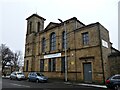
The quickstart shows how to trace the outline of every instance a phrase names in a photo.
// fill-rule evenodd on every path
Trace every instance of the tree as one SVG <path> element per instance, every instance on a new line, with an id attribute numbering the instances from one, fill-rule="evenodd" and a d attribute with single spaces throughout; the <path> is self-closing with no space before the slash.
<path id="1" fill-rule="evenodd" d="M 17 55 L 19 55 L 17 63 L 19 67 L 23 67 L 24 60 L 23 59 L 23 55 L 21 51 L 18 51 L 19 54 Z"/>
<path id="2" fill-rule="evenodd" d="M 2 61 L 2 73 L 4 73 L 4 72 L 5 65 L 6 67 L 9 62 L 9 65 L 12 65 L 12 62 L 11 62 L 14 56 L 13 52 L 4 44 L 1 44 L 0 49 L 0 54 Z"/>
<path id="3" fill-rule="evenodd" d="M 20 66 L 22 59 L 22 52 L 21 51 L 17 51 L 14 53 L 14 57 L 12 61 L 13 61 L 14 67 L 16 69 L 18 69 Z"/>
<path id="4" fill-rule="evenodd" d="M 14 52 L 9 49 L 11 48 L 8 48 L 5 44 L 1 44 L 0 49 L 0 55 L 2 62 L 1 60 L 2 64 L 2 72 L 4 75 L 4 70 L 6 66 L 12 67 L 11 68 L 11 72 L 17 70 L 19 70 L 20 65 L 23 58 L 22 57 L 22 52 L 20 51 L 16 51 L 14 54 Z"/>

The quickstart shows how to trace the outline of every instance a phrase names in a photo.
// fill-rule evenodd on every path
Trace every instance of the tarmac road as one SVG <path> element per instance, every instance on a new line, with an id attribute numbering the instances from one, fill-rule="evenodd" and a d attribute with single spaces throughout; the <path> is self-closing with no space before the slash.
<path id="1" fill-rule="evenodd" d="M 56 90 L 60 89 L 64 90 L 62 89 L 69 90 L 77 90 L 75 89 L 80 90 L 109 90 L 105 88 L 99 88 L 87 86 L 79 85 L 77 85 L 73 84 L 75 85 L 72 84 L 59 81 L 48 81 L 48 83 L 43 83 L 29 82 L 26 80 L 19 81 L 15 80 L 6 79 L 2 79 L 2 87 L 3 89 L 1 90 L 12 89 L 16 89 L 14 90 L 21 88 L 25 88 L 25 90 L 30 89 L 32 88 L 33 90 L 37 89 L 41 90 L 39 89 L 50 90 Z"/>

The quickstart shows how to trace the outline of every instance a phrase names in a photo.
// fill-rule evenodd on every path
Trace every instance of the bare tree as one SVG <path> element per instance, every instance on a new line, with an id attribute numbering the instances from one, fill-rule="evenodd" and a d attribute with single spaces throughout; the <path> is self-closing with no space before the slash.
<path id="1" fill-rule="evenodd" d="M 17 51 L 14 53 L 14 57 L 13 61 L 14 67 L 15 69 L 19 69 L 20 62 L 22 58 L 21 59 L 22 55 L 22 52 L 21 51 Z"/>
<path id="2" fill-rule="evenodd" d="M 18 62 L 17 62 L 19 67 L 23 66 L 23 55 L 22 51 L 18 51 L 19 53 Z"/>
<path id="3" fill-rule="evenodd" d="M 4 74 L 5 65 L 6 66 L 8 66 L 8 63 L 11 68 L 11 72 L 17 70 L 19 70 L 19 64 L 22 62 L 20 62 L 22 58 L 22 52 L 20 51 L 16 51 L 15 53 L 10 50 L 10 48 L 8 48 L 5 44 L 1 44 L 0 49 L 0 54 L 2 65 L 2 73 Z"/>
<path id="4" fill-rule="evenodd" d="M 9 63 L 11 65 L 12 64 L 11 60 L 13 59 L 14 55 L 12 51 L 4 44 L 1 44 L 0 49 L 0 54 L 2 61 L 2 74 L 6 65 L 7 67 L 7 63 Z"/>

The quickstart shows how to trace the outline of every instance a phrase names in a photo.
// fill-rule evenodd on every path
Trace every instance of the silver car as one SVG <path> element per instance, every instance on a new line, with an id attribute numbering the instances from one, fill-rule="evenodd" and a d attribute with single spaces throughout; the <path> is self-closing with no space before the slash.
<path id="1" fill-rule="evenodd" d="M 21 80 L 25 79 L 25 74 L 24 76 L 23 72 L 17 72 L 19 71 L 15 72 L 12 72 L 10 76 L 11 81 L 13 79 Z"/>
<path id="2" fill-rule="evenodd" d="M 44 76 L 42 73 L 32 72 L 28 74 L 28 81 L 32 81 L 41 82 L 47 82 L 48 81 L 48 77 Z"/>

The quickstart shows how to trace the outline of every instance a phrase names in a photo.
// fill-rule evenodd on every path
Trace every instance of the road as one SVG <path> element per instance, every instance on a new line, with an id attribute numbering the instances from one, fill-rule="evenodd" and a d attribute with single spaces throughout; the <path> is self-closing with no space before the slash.
<path id="1" fill-rule="evenodd" d="M 87 87 L 89 86 L 75 85 L 71 84 L 57 81 L 50 81 L 47 83 L 43 83 L 29 82 L 26 80 L 18 81 L 16 80 L 2 79 L 2 86 L 3 90 L 13 88 L 13 89 L 16 88 L 25 88 L 25 90 L 28 88 L 28 89 L 33 88 L 33 90 L 38 88 L 41 89 L 39 88 L 44 88 L 44 90 L 57 90 L 61 88 L 61 89 L 70 90 L 77 90 L 75 89 L 84 90 L 109 90 L 105 88 Z"/>

